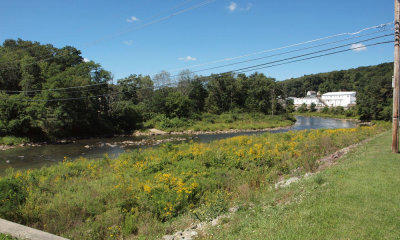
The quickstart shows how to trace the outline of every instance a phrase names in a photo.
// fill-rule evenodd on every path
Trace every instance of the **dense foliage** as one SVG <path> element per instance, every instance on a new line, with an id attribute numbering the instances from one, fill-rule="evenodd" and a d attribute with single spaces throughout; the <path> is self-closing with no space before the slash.
<path id="1" fill-rule="evenodd" d="M 392 85 L 393 63 L 385 63 L 380 65 L 365 67 L 361 67 L 353 69 L 308 75 L 299 78 L 295 78 L 280 82 L 278 84 L 283 90 L 285 96 L 290 97 L 304 97 L 307 91 L 311 90 L 323 93 L 334 91 L 357 91 L 357 111 L 361 120 L 369 120 L 373 119 L 386 120 L 390 120 L 392 111 Z"/>
<path id="2" fill-rule="evenodd" d="M 0 135 L 31 136 L 52 136 L 56 137 L 83 134 L 93 134 L 97 128 L 107 129 L 107 117 L 106 113 L 108 105 L 106 99 L 98 96 L 109 92 L 107 83 L 111 78 L 110 73 L 102 69 L 100 65 L 93 62 L 85 62 L 80 55 L 80 51 L 72 47 L 68 46 L 59 49 L 51 45 L 42 45 L 36 42 L 19 40 L 6 40 L 0 48 L 0 89 L 5 90 L 0 93 Z M 72 87 L 99 84 L 89 88 L 73 89 Z M 57 101 L 61 98 L 77 98 L 72 101 Z M 54 91 L 49 89 L 68 88 L 62 91 Z"/>
<path id="3" fill-rule="evenodd" d="M 293 111 L 293 105 L 284 101 L 286 96 L 302 97 L 307 90 L 315 90 L 323 93 L 328 91 L 351 90 L 357 91 L 357 112 L 362 120 L 377 119 L 389 120 L 391 115 L 392 99 L 391 79 L 393 66 L 389 63 L 368 67 L 310 75 L 281 82 L 259 73 L 249 75 L 228 73 L 222 74 L 213 74 L 207 77 L 197 76 L 188 70 L 182 71 L 174 80 L 168 72 L 163 71 L 153 77 L 133 74 L 126 78 L 118 80 L 115 84 L 110 82 L 112 78 L 111 74 L 93 61 L 84 60 L 79 50 L 69 46 L 57 48 L 49 44 L 45 45 L 35 42 L 19 40 L 6 40 L 0 48 L 0 132 L 0 136 L 10 136 L 51 139 L 73 136 L 91 136 L 127 132 L 141 128 L 149 122 L 165 125 L 163 129 L 180 128 L 183 123 L 207 120 L 207 113 L 218 114 L 229 112 L 261 113 L 267 115 L 278 115 Z M 300 111 L 309 111 L 304 106 Z"/>
<path id="4" fill-rule="evenodd" d="M 208 77 L 197 76 L 187 70 L 181 72 L 177 79 L 172 79 L 168 72 L 163 71 L 153 77 L 133 74 L 126 78 L 118 80 L 116 84 L 110 83 L 111 74 L 93 61 L 84 61 L 79 50 L 72 47 L 57 48 L 49 44 L 45 45 L 35 42 L 19 40 L 6 40 L 0 48 L 0 90 L 0 124 L 0 136 L 6 135 L 54 138 L 83 135 L 90 135 L 125 132 L 142 127 L 144 121 L 157 118 L 178 121 L 185 121 L 189 119 L 201 120 L 202 113 L 207 112 L 217 114 L 233 111 L 257 112 L 275 115 L 285 112 L 282 103 L 276 100 L 282 94 L 274 79 L 257 73 L 250 75 L 219 74 Z"/>

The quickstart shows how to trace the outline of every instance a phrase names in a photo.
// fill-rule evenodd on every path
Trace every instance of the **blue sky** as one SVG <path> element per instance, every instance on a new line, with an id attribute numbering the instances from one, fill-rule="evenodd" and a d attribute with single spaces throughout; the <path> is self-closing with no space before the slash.
<path id="1" fill-rule="evenodd" d="M 367 27 L 394 21 L 393 1 L 371 0 L 334 1 L 312 0 L 297 1 L 291 0 L 237 0 L 231 1 L 215 0 L 201 7 L 193 8 L 206 0 L 98 0 L 94 1 L 82 0 L 23 0 L 0 0 L 2 11 L 0 15 L 0 41 L 18 38 L 52 44 L 57 47 L 68 45 L 74 46 L 82 51 L 82 56 L 101 64 L 105 69 L 111 71 L 115 80 L 133 74 L 154 74 L 162 70 L 170 71 L 172 75 L 177 74 L 180 69 L 221 59 L 225 59 L 345 32 L 354 32 Z M 281 80 L 306 74 L 323 72 L 376 64 L 393 61 L 393 43 L 374 47 L 369 47 L 363 51 L 353 51 L 327 57 L 260 70 L 268 76 Z M 198 74 L 218 73 L 234 69 L 287 57 L 287 55 L 244 64 L 201 72 Z M 195 70 L 220 65 L 220 63 L 207 65 L 190 69 Z M 238 60 L 264 56 L 267 54 L 260 54 Z M 225 60 L 223 64 L 235 62 Z M 184 12 L 179 11 L 184 9 L 192 9 Z"/>

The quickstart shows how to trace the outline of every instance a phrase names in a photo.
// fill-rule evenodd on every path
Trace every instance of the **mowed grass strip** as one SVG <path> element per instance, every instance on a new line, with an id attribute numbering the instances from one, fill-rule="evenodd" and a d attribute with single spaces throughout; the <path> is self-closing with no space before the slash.
<path id="1" fill-rule="evenodd" d="M 224 223 L 208 231 L 202 238 L 223 239 L 400 239 L 400 155 L 391 153 L 391 132 L 386 132 L 339 160 L 339 164 L 283 189 L 275 190 L 267 190 L 253 197 L 254 203 L 253 207 L 244 208 Z"/>

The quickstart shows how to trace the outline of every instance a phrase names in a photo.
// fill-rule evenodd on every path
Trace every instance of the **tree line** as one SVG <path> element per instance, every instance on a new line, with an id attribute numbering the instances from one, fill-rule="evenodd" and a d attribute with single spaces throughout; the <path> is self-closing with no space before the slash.
<path id="1" fill-rule="evenodd" d="M 327 92 L 338 91 L 357 91 L 357 103 L 356 110 L 361 120 L 391 120 L 392 116 L 392 100 L 393 94 L 392 85 L 393 63 L 385 63 L 374 66 L 362 67 L 353 69 L 308 75 L 302 77 L 289 79 L 277 83 L 283 91 L 285 97 L 304 97 L 308 90 L 318 91 L 322 94 Z"/>
<path id="2" fill-rule="evenodd" d="M 128 132 L 141 127 L 144 121 L 158 117 L 183 119 L 187 118 L 200 119 L 202 113 L 207 112 L 216 114 L 233 111 L 260 112 L 266 114 L 280 114 L 286 112 L 282 98 L 283 90 L 276 80 L 258 72 L 251 75 L 229 73 L 223 74 L 213 74 L 207 77 L 195 75 L 188 70 L 182 71 L 175 80 L 168 72 L 163 71 L 153 77 L 133 74 L 113 84 L 111 73 L 92 61 L 85 61 L 78 49 L 68 46 L 59 49 L 52 45 L 18 39 L 19 40 L 5 40 L 0 49 L 0 135 L 25 136 L 47 138 L 57 138 L 71 136 L 88 136 Z"/>
<path id="3" fill-rule="evenodd" d="M 392 92 L 391 83 L 393 68 L 393 63 L 386 63 L 374 66 L 309 75 L 280 82 L 261 73 L 254 73 L 250 75 L 229 73 L 198 76 L 185 69 L 175 79 L 165 70 L 153 76 L 149 76 L 133 74 L 112 84 L 112 74 L 94 61 L 85 61 L 78 49 L 70 46 L 57 48 L 52 45 L 18 39 L 14 40 L 5 40 L 0 47 L 0 90 L 0 130 L 0 135 L 27 136 L 46 139 L 73 136 L 90 136 L 128 132 L 142 127 L 143 123 L 151 119 L 194 119 L 201 120 L 202 113 L 247 112 L 260 112 L 266 114 L 277 115 L 293 111 L 293 106 L 284 100 L 288 97 L 303 97 L 308 89 L 321 92 L 357 90 L 357 111 L 362 120 L 378 119 L 391 120 Z"/>

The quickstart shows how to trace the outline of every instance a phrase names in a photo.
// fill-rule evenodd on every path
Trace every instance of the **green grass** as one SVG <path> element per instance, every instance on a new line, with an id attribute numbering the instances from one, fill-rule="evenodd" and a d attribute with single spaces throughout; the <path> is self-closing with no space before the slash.
<path id="1" fill-rule="evenodd" d="M 225 113 L 218 115 L 205 113 L 200 116 L 198 120 L 188 119 L 177 119 L 179 118 L 170 119 L 160 116 L 148 121 L 143 125 L 147 128 L 155 128 L 166 131 L 185 131 L 189 130 L 196 131 L 211 131 L 235 129 L 244 130 L 282 127 L 291 126 L 294 122 L 290 117 L 281 115 L 275 116 L 267 115 L 260 113 Z"/>
<path id="2" fill-rule="evenodd" d="M 400 169 L 400 155 L 391 153 L 391 132 L 387 132 L 339 160 L 339 164 L 300 182 L 293 184 L 287 188 L 276 191 L 266 190 L 254 195 L 251 200 L 256 205 L 251 209 L 244 209 L 240 211 L 228 222 L 211 230 L 202 238 L 223 239 L 400 239 L 400 179 L 399 175 Z"/>
<path id="3" fill-rule="evenodd" d="M 301 172 L 314 171 L 318 166 L 317 160 L 321 157 L 354 143 L 375 135 L 391 126 L 386 123 L 380 123 L 371 127 L 360 127 L 352 129 L 328 129 L 300 131 L 274 134 L 268 133 L 258 136 L 242 136 L 206 143 L 186 143 L 175 145 L 169 143 L 156 148 L 141 149 L 122 154 L 116 159 L 111 159 L 106 156 L 102 159 L 92 160 L 82 158 L 72 161 L 66 158 L 62 163 L 39 169 L 24 171 L 8 170 L 6 176 L 0 178 L 0 217 L 51 233 L 73 239 L 112 239 L 116 236 L 130 238 L 159 239 L 165 234 L 170 234 L 186 227 L 198 220 L 203 221 L 212 219 L 239 203 L 253 201 L 259 192 L 271 185 L 280 177 L 294 171 Z"/>
<path id="4" fill-rule="evenodd" d="M 11 136 L 6 136 L 4 137 L 0 137 L 0 145 L 18 145 L 20 144 L 29 142 L 29 140 L 28 138 L 24 138 Z"/>
<path id="5" fill-rule="evenodd" d="M 4 234 L 0 233 L 0 240 L 18 240 L 18 238 L 15 238 L 9 235 Z"/>

